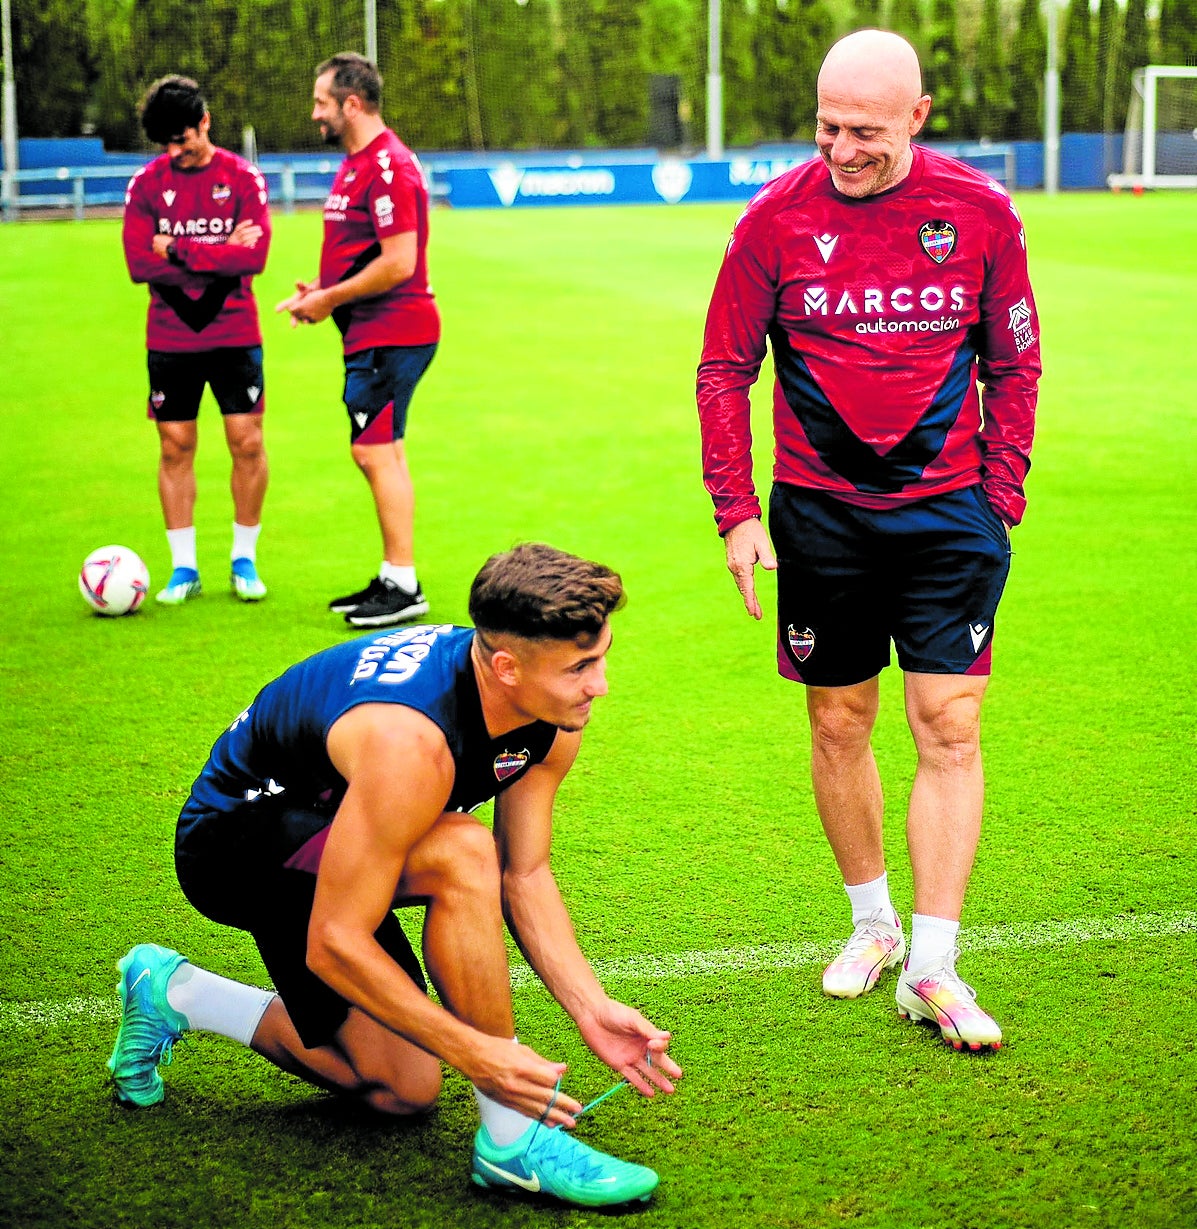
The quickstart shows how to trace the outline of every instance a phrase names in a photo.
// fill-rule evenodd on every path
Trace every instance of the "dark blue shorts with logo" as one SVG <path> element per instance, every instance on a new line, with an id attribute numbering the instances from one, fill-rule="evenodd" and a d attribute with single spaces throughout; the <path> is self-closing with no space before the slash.
<path id="1" fill-rule="evenodd" d="M 375 347 L 344 355 L 345 377 L 343 398 L 350 420 L 351 444 L 385 444 L 404 439 L 408 410 L 415 387 L 431 363 L 437 349 L 437 343 L 427 345 Z"/>
<path id="2" fill-rule="evenodd" d="M 890 663 L 891 639 L 902 671 L 923 673 L 985 675 L 990 672 L 994 619 L 1010 567 L 1009 534 L 978 485 L 881 510 L 860 508 L 822 492 L 776 482 L 770 497 L 769 527 L 778 561 L 778 670 L 784 677 L 813 686 L 848 686 L 872 678 Z"/>

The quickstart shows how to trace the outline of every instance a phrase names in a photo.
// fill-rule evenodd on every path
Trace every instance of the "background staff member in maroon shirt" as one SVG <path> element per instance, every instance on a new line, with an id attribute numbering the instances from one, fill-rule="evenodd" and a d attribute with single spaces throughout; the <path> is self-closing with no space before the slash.
<path id="1" fill-rule="evenodd" d="M 416 576 L 413 539 L 414 493 L 404 447 L 407 411 L 414 388 L 432 360 L 440 335 L 440 318 L 427 275 L 428 191 L 416 157 L 385 124 L 379 112 L 382 81 L 375 64 L 356 53 L 339 53 L 317 67 L 312 116 L 327 144 L 341 144 L 347 153 L 324 207 L 324 234 L 318 278 L 297 284 L 297 291 L 275 309 L 290 312 L 293 323 L 318 323 L 331 315 L 342 335 L 345 366 L 344 402 L 349 415 L 352 456 L 370 485 L 381 530 L 384 558 L 378 573 L 364 589 L 332 600 L 328 606 L 356 627 L 382 627 L 417 618 L 430 610 Z"/>
<path id="2" fill-rule="evenodd" d="M 260 325 L 251 282 L 265 267 L 270 239 L 266 184 L 256 167 L 211 142 L 211 117 L 196 81 L 173 74 L 152 84 L 141 106 L 142 124 L 148 138 L 165 151 L 134 175 L 127 188 L 123 230 L 124 253 L 132 281 L 150 286 L 147 339 L 150 392 L 148 412 L 157 425 L 160 442 L 159 490 L 172 558 L 172 575 L 157 601 L 175 606 L 201 593 L 194 526 L 196 422 L 204 386 L 209 384 L 221 410 L 232 463 L 234 514 L 231 578 L 232 591 L 244 601 L 261 600 L 267 591 L 256 570 L 256 549 L 268 471 L 261 426 L 265 405 Z"/>

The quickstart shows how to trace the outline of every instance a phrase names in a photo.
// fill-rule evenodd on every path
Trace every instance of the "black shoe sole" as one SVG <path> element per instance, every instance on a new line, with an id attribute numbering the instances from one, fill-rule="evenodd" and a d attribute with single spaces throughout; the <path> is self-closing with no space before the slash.
<path id="1" fill-rule="evenodd" d="M 352 614 L 346 614 L 345 621 L 352 626 L 366 628 L 385 627 L 417 619 L 428 612 L 430 608 L 429 603 L 425 601 L 408 606 L 397 612 L 368 616 L 360 616 Z"/>

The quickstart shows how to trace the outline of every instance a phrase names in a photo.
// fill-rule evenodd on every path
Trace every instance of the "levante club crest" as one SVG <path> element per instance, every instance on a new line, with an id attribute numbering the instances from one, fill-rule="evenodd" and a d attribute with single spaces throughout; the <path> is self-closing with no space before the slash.
<path id="1" fill-rule="evenodd" d="M 798 631 L 791 623 L 787 630 L 787 636 L 791 651 L 798 662 L 805 662 L 814 650 L 815 644 L 815 635 L 808 627 Z"/>
<path id="2" fill-rule="evenodd" d="M 529 761 L 529 753 L 526 749 L 515 752 L 505 751 L 498 755 L 494 762 L 494 772 L 497 780 L 501 782 L 519 772 Z"/>
<path id="3" fill-rule="evenodd" d="M 950 256 L 956 245 L 957 235 L 955 227 L 945 220 L 932 220 L 923 224 L 918 233 L 920 244 L 928 256 L 937 264 L 941 264 Z"/>

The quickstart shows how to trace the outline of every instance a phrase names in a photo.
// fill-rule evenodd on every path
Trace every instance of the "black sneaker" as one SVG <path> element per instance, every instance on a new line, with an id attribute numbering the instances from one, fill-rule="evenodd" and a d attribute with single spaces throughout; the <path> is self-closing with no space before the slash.
<path id="1" fill-rule="evenodd" d="M 329 603 L 328 608 L 331 612 L 346 614 L 355 610 L 364 603 L 380 596 L 386 592 L 383 580 L 379 577 L 375 576 L 365 588 L 349 595 L 335 599 Z"/>
<path id="2" fill-rule="evenodd" d="M 429 611 L 429 605 L 422 591 L 418 586 L 414 594 L 406 592 L 390 579 L 378 582 L 383 587 L 377 595 L 363 602 L 345 616 L 345 621 L 352 626 L 365 628 L 384 627 L 418 618 Z"/>

